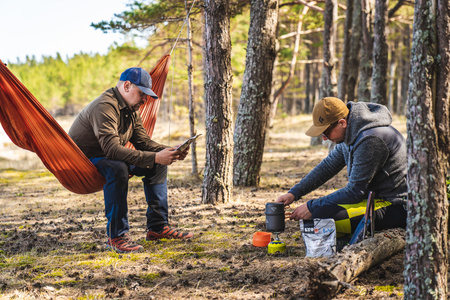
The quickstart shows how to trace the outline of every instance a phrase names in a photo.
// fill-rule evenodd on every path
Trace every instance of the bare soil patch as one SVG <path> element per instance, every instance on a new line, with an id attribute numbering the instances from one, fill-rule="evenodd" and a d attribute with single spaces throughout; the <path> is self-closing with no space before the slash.
<path id="1" fill-rule="evenodd" d="M 288 221 L 285 232 L 279 236 L 288 247 L 284 254 L 268 254 L 266 249 L 252 246 L 252 233 L 265 230 L 264 204 L 274 201 L 311 170 L 327 153 L 326 147 L 309 147 L 309 140 L 303 134 L 311 116 L 297 116 L 278 120 L 267 141 L 260 187 L 235 187 L 232 202 L 215 206 L 201 204 L 201 190 L 202 180 L 191 175 L 191 159 L 171 165 L 169 174 L 170 225 L 194 232 L 194 238 L 188 241 L 168 240 L 145 242 L 145 215 L 146 203 L 139 178 L 131 178 L 128 204 L 132 237 L 144 246 L 146 252 L 122 255 L 105 250 L 106 235 L 102 192 L 88 195 L 78 195 L 65 190 L 46 169 L 21 170 L 17 168 L 0 169 L 0 298 L 5 299 L 268 299 L 298 299 L 305 292 L 307 279 L 316 275 L 314 267 L 321 260 L 306 258 L 298 222 Z M 403 255 L 399 254 L 381 265 L 370 270 L 351 283 L 358 291 L 342 289 L 335 299 L 401 299 L 403 284 Z M 330 193 L 346 184 L 346 174 L 344 169 L 338 176 L 299 202 Z M 186 131 L 172 124 L 173 146 L 186 138 Z M 198 139 L 198 155 L 200 170 L 204 162 L 204 135 Z M 161 133 L 154 139 L 167 144 L 166 123 L 154 130 Z M 404 129 L 404 120 L 397 120 L 400 130 Z M 11 159 L 3 158 L 7 162 L 12 164 Z"/>

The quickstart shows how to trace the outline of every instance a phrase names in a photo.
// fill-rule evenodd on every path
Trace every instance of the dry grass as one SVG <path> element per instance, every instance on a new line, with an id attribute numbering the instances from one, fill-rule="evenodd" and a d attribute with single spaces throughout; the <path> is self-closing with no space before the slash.
<path id="1" fill-rule="evenodd" d="M 301 293 L 306 281 L 304 276 L 312 273 L 307 267 L 316 261 L 303 257 L 305 253 L 297 222 L 287 222 L 286 230 L 280 236 L 287 246 L 285 254 L 268 255 L 267 249 L 252 246 L 252 233 L 265 230 L 264 204 L 273 201 L 293 185 L 328 153 L 325 147 L 309 148 L 309 138 L 301 134 L 309 124 L 310 116 L 297 116 L 278 120 L 268 138 L 262 171 L 261 186 L 252 188 L 235 187 L 232 202 L 215 206 L 201 204 L 201 180 L 190 175 L 191 162 L 190 157 L 171 166 L 169 175 L 170 223 L 195 234 L 191 241 L 166 240 L 145 242 L 145 201 L 139 178 L 132 178 L 130 183 L 129 208 L 132 236 L 146 248 L 144 253 L 122 255 L 106 251 L 104 245 L 106 241 L 103 199 L 101 192 L 88 195 L 78 195 L 65 190 L 51 174 L 43 169 L 34 170 L 0 169 L 0 299 L 109 299 L 113 298 L 134 299 L 285 299 Z M 402 257 L 398 256 L 385 264 L 362 276 L 352 284 L 360 289 L 360 294 L 347 290 L 338 295 L 336 299 L 376 299 L 384 297 L 402 298 Z M 325 194 L 344 185 L 346 179 L 345 170 L 339 176 L 306 197 L 303 201 Z M 174 146 L 187 137 L 186 124 L 172 123 L 170 136 L 178 138 L 170 142 Z M 167 144 L 167 124 L 157 124 L 154 139 Z M 204 135 L 198 141 L 200 169 L 204 162 Z M 399 127 L 404 126 L 403 120 L 397 120 Z M 204 127 L 197 131 L 204 134 Z"/>

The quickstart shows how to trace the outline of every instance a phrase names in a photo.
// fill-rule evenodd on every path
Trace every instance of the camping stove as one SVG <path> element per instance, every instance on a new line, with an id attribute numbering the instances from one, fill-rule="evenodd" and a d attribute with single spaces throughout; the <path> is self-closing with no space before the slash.
<path id="1" fill-rule="evenodd" d="M 268 253 L 284 252 L 286 248 L 285 243 L 281 242 L 279 238 L 280 233 L 284 232 L 285 228 L 285 217 L 284 204 L 275 202 L 276 203 L 266 203 L 265 209 L 266 221 L 266 230 L 274 234 L 275 236 L 274 240 L 268 246 Z"/>

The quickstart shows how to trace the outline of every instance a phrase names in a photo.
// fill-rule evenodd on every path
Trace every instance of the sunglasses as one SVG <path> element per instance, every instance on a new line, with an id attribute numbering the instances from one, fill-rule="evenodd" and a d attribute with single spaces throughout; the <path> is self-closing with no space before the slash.
<path id="1" fill-rule="evenodd" d="M 321 136 L 327 139 L 331 139 L 329 137 L 329 135 L 331 132 L 337 125 L 339 121 L 336 122 L 331 124 L 330 125 L 321 135 L 323 135 Z"/>

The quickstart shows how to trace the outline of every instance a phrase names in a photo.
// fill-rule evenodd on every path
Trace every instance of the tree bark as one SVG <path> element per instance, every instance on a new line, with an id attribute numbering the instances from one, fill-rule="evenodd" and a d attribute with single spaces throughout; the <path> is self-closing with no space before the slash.
<path id="1" fill-rule="evenodd" d="M 386 23 L 388 19 L 388 0 L 375 0 L 374 36 L 373 57 L 372 83 L 371 94 L 371 102 L 387 105 L 387 81 L 388 59 L 388 48 L 386 38 Z"/>
<path id="2" fill-rule="evenodd" d="M 205 37 L 205 93 L 206 135 L 206 158 L 202 191 L 202 203 L 230 202 L 233 187 L 232 180 L 233 144 L 233 130 L 232 93 L 231 50 L 230 25 L 230 5 L 229 0 L 205 0 Z"/>
<path id="3" fill-rule="evenodd" d="M 336 24 L 337 18 L 337 0 L 325 0 L 324 22 L 323 45 L 323 52 L 324 59 L 322 77 L 322 86 L 320 98 L 331 96 L 336 96 L 337 92 L 337 84 L 335 66 L 335 61 L 336 53 L 335 49 L 336 45 L 336 36 L 337 28 Z"/>
<path id="4" fill-rule="evenodd" d="M 348 75 L 346 93 L 347 94 L 346 101 L 355 101 L 356 84 L 358 81 L 360 57 L 361 37 L 361 0 L 353 0 L 353 7 L 352 26 L 351 33 L 349 57 L 348 66 Z"/>
<path id="5" fill-rule="evenodd" d="M 246 66 L 244 74 L 243 85 L 236 122 L 234 137 L 234 153 L 233 180 L 235 186 L 254 186 L 259 184 L 261 167 L 263 156 L 267 125 L 270 109 L 270 97 L 272 85 L 272 77 L 276 52 L 276 28 L 278 16 L 278 0 L 253 0 L 251 4 L 249 36 L 248 40 L 246 60 Z"/>
<path id="6" fill-rule="evenodd" d="M 353 20 L 353 3 L 360 0 L 347 0 L 347 7 L 345 23 L 344 34 L 344 44 L 339 75 L 338 86 L 338 98 L 345 102 L 346 102 L 349 72 L 350 49 L 352 36 L 352 32 L 351 32 Z"/>
<path id="7" fill-rule="evenodd" d="M 359 76 L 358 89 L 358 101 L 366 102 L 370 102 L 371 92 L 372 61 L 373 51 L 373 28 L 372 30 L 374 7 L 374 0 L 361 0 L 362 6 L 361 4 L 362 11 L 361 20 L 362 28 L 361 51 Z"/>
<path id="8" fill-rule="evenodd" d="M 446 177 L 448 173 L 449 143 L 450 56 L 450 5 L 448 0 L 433 0 L 429 1 L 416 1 L 415 7 L 413 31 L 413 39 L 407 115 L 408 148 L 408 211 L 406 239 L 404 299 L 447 299 L 447 281 L 448 257 L 447 240 L 448 202 L 446 192 Z"/>

